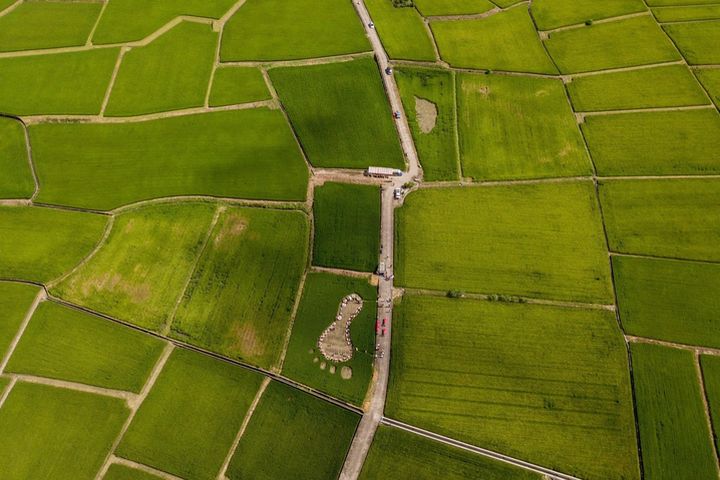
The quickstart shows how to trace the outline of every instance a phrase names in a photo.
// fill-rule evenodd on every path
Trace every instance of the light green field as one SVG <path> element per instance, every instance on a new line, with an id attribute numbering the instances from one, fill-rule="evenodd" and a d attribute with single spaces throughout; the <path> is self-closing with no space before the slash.
<path id="1" fill-rule="evenodd" d="M 664 22 L 687 21 L 695 20 L 720 19 L 720 5 L 691 5 L 689 6 L 676 6 L 653 8 L 652 12 L 659 22 Z"/>
<path id="2" fill-rule="evenodd" d="M 556 62 L 562 73 L 572 73 L 651 64 L 679 60 L 680 56 L 664 33 L 651 16 L 637 17 L 552 33 L 545 44 L 549 52 Z"/>
<path id="3" fill-rule="evenodd" d="M 382 478 L 398 478 L 420 480 L 435 480 L 441 478 L 445 480 L 541 480 L 540 475 L 491 460 L 486 457 L 474 454 L 398 429 L 381 425 L 375 435 L 372 445 L 360 476 L 360 480 L 372 480 Z"/>
<path id="4" fill-rule="evenodd" d="M 424 189 L 409 195 L 403 208 L 398 211 L 395 266 L 396 282 L 400 286 L 441 290 L 461 290 L 489 294 L 504 294 L 586 302 L 609 303 L 612 299 L 609 267 L 598 207 L 592 183 L 586 182 L 506 186 Z"/>
<path id="5" fill-rule="evenodd" d="M 720 68 L 718 69 L 699 69 L 694 71 L 700 81 L 707 90 L 715 105 L 720 107 Z"/>
<path id="6" fill-rule="evenodd" d="M 587 117 L 582 127 L 589 148 L 600 175 L 660 175 L 681 174 L 696 175 L 720 173 L 720 116 L 714 108 L 704 110 L 657 112 L 647 112 Z"/>
<path id="7" fill-rule="evenodd" d="M 229 208 L 221 214 L 195 268 L 172 325 L 172 336 L 233 358 L 241 359 L 269 369 L 277 362 L 283 347 L 301 277 L 307 262 L 309 227 L 307 218 L 302 212 L 244 208 Z"/>
<path id="8" fill-rule="evenodd" d="M 657 259 L 649 259 L 615 256 L 612 261 L 621 320 L 625 331 L 629 334 L 686 344 L 720 348 L 720 334 L 715 327 L 716 319 L 715 314 L 720 308 L 720 300 L 716 294 L 720 286 L 720 265 Z"/>
<path id="9" fill-rule="evenodd" d="M 109 467 L 108 471 L 103 478 L 103 480 L 157 480 L 160 478 L 142 471 L 130 468 L 120 464 L 114 464 Z"/>
<path id="10" fill-rule="evenodd" d="M 119 52 L 119 49 L 109 49 L 0 59 L 0 71 L 4 72 L 0 78 L 0 111 L 10 112 L 16 115 L 55 114 L 99 114 Z"/>
<path id="11" fill-rule="evenodd" d="M 0 207 L 0 278 L 44 282 L 54 279 L 76 266 L 94 247 L 101 238 L 108 218 L 100 215 L 48 208 L 32 207 Z"/>
<path id="12" fill-rule="evenodd" d="M 2 358 L 10 345 L 18 330 L 26 314 L 38 292 L 38 288 L 32 285 L 16 283 L 0 282 L 0 358 Z"/>
<path id="13" fill-rule="evenodd" d="M 114 84 L 106 111 L 107 116 L 129 116 L 203 106 L 214 62 L 218 36 L 209 25 L 187 22 L 183 22 L 148 45 L 130 50 L 124 56 Z"/>
<path id="14" fill-rule="evenodd" d="M 27 152 L 24 129 L 21 123 L 14 119 L 0 116 L 0 169 L 3 173 L 0 177 L 0 198 L 29 198 L 34 192 L 34 183 Z"/>
<path id="15" fill-rule="evenodd" d="M 0 0 L 0 11 L 1 11 L 9 7 L 13 4 L 16 3 L 16 0 Z"/>
<path id="16" fill-rule="evenodd" d="M 709 208 L 720 203 L 720 181 L 708 179 L 686 179 L 688 180 L 609 181 L 600 183 L 601 200 L 611 250 L 623 253 L 634 253 L 686 259 L 720 261 L 720 251 L 716 248 L 720 241 L 720 216 L 709 214 Z"/>
<path id="17" fill-rule="evenodd" d="M 670 24 L 662 26 L 675 43 L 689 64 L 693 65 L 708 64 L 716 64 L 720 63 L 720 51 L 717 47 L 720 42 L 720 20 L 708 21 Z"/>
<path id="18" fill-rule="evenodd" d="M 252 372 L 191 351 L 176 349 L 172 354 L 150 393 L 141 406 L 118 448 L 118 455 L 184 478 L 215 478 L 219 471 L 261 382 L 261 376 Z"/>
<path id="19" fill-rule="evenodd" d="M 413 8 L 398 8 L 393 6 L 390 0 L 366 0 L 365 4 L 368 9 L 386 51 L 389 57 L 395 59 L 426 61 L 435 61 L 436 57 L 433 44 L 423 20 L 418 11 Z"/>
<path id="20" fill-rule="evenodd" d="M 328 403 L 281 383 L 270 382 L 241 439 L 227 473 L 228 479 L 237 480 L 248 478 L 271 480 L 285 478 L 332 479 L 339 475 L 359 420 L 359 415 Z"/>
<path id="21" fill-rule="evenodd" d="M 582 23 L 589 20 L 599 20 L 624 15 L 646 11 L 646 7 L 642 0 L 606 0 L 599 2 L 595 0 L 537 0 L 532 3 L 531 10 L 539 30 L 550 30 L 559 27 Z"/>
<path id="22" fill-rule="evenodd" d="M 377 288 L 370 285 L 367 280 L 324 273 L 311 273 L 307 277 L 303 290 L 303 294 L 295 320 L 283 368 L 283 375 L 357 405 L 362 405 L 372 374 L 373 357 L 375 349 L 375 323 Z M 342 364 L 326 361 L 317 347 L 318 340 L 323 332 L 335 318 L 341 300 L 350 293 L 356 293 L 363 298 L 363 307 L 360 313 L 351 324 L 351 340 L 356 350 L 351 360 Z M 352 369 L 352 378 L 345 380 L 340 377 L 340 370 L 344 365 Z M 329 365 L 335 365 L 337 369 L 335 373 L 320 368 L 320 361 L 325 361 Z"/>
<path id="23" fill-rule="evenodd" d="M 516 76 L 465 74 L 458 74 L 458 117 L 463 175 L 477 180 L 531 178 L 590 175 L 592 171 L 581 134 L 569 104 L 563 85 L 559 80 Z"/>
<path id="24" fill-rule="evenodd" d="M 378 186 L 334 183 L 326 183 L 315 189 L 313 207 L 315 232 L 314 237 L 313 264 L 320 266 L 347 269 L 358 271 L 373 272 L 377 267 L 380 248 L 381 196 Z"/>
<path id="25" fill-rule="evenodd" d="M 32 2 L 23 2 L 16 8 L 8 14 L 0 18 L 0 52 L 79 46 L 85 44 L 102 6 L 101 3 L 58 1 L 36 1 Z"/>
<path id="26" fill-rule="evenodd" d="M 710 410 L 710 415 L 714 431 L 720 430 L 720 402 L 720 358 L 716 356 L 702 355 L 700 358 L 705 389 Z M 720 450 L 720 445 L 715 437 L 715 446 L 716 450 Z"/>
<path id="27" fill-rule="evenodd" d="M 92 40 L 94 44 L 102 44 L 128 42 L 141 40 L 159 29 L 177 17 L 183 15 L 189 15 L 201 17 L 219 18 L 223 15 L 235 4 L 237 0 L 154 0 L 150 2 L 146 0 L 112 0 L 106 7 Z"/>
<path id="28" fill-rule="evenodd" d="M 681 4 L 686 5 L 694 5 L 713 4 L 718 2 L 715 0 L 682 0 L 682 3 L 678 0 L 647 0 L 647 4 L 652 7 L 657 6 L 669 6 Z"/>
<path id="29" fill-rule="evenodd" d="M 152 121 L 115 124 L 42 124 L 29 128 L 36 166 L 42 187 L 38 201 L 101 209 L 109 209 L 146 199 L 178 195 L 205 195 L 275 200 L 304 200 L 307 192 L 307 168 L 290 130 L 281 112 L 265 109 L 254 109 L 183 116 Z"/>
<path id="30" fill-rule="evenodd" d="M 262 74 L 259 69 L 253 68 L 232 67 L 216 68 L 209 102 L 210 106 L 219 106 L 239 104 L 265 100 L 269 100 L 271 96 Z"/>
<path id="31" fill-rule="evenodd" d="M 139 393 L 156 362 L 164 346 L 162 341 L 110 321 L 50 302 L 43 302 L 38 308 L 32 318 L 8 364 L 7 371 L 69 381 L 102 387 Z"/>
<path id="32" fill-rule="evenodd" d="M 424 181 L 449 180 L 459 179 L 458 150 L 456 143 L 455 81 L 453 72 L 437 69 L 403 67 L 393 71 L 399 88 L 404 108 L 423 170 Z M 422 100 L 433 103 L 437 115 L 431 130 L 427 131 L 420 126 L 420 116 L 424 114 Z"/>
<path id="33" fill-rule="evenodd" d="M 283 60 L 321 57 L 370 51 L 371 47 L 365 36 L 362 25 L 351 3 L 345 0 L 248 0 L 225 26 L 221 50 L 221 61 L 258 61 Z"/>
<path id="34" fill-rule="evenodd" d="M 17 382 L 0 411 L 0 468 L 4 478 L 13 479 L 43 478 L 57 480 L 94 479 L 129 413 L 124 400 L 46 386 Z"/>
<path id="35" fill-rule="evenodd" d="M 703 105 L 708 103 L 707 97 L 689 69 L 683 65 L 666 66 L 574 78 L 567 86 L 575 111 L 602 111 L 606 110 Z"/>
<path id="36" fill-rule="evenodd" d="M 655 345 L 641 344 L 631 344 L 635 397 L 645 478 L 649 480 L 672 478 L 715 478 L 718 474 L 705 415 L 692 352 L 671 349 Z"/>
<path id="37" fill-rule="evenodd" d="M 488 0 L 414 0 L 414 5 L 420 13 L 424 16 L 455 15 L 477 14 L 485 12 L 495 8 L 495 4 Z"/>
<path id="38" fill-rule="evenodd" d="M 446 21 L 435 21 L 430 24 L 443 60 L 456 67 L 476 68 L 552 74 L 558 72 L 543 48 L 527 9 L 522 7 L 516 8 L 481 19 Z"/>
<path id="39" fill-rule="evenodd" d="M 210 226 L 214 207 L 209 204 L 175 204 L 150 206 L 127 212 L 117 217 L 106 243 L 89 261 L 51 290 L 54 294 L 66 300 L 150 329 L 161 329 L 168 321 L 173 308 L 182 292 Z"/>
<path id="40" fill-rule="evenodd" d="M 630 382 L 625 344 L 613 312 L 442 298 L 405 296 L 395 313 L 390 383 L 386 415 L 431 431 L 589 480 L 638 479 L 639 475 Z"/>
<path id="41" fill-rule="evenodd" d="M 299 67 L 270 69 L 269 74 L 310 161 L 315 167 L 333 167 L 364 168 L 371 165 L 376 166 L 403 167 L 404 160 L 392 119 L 389 103 L 385 95 L 377 65 L 371 56 L 348 62 Z"/>

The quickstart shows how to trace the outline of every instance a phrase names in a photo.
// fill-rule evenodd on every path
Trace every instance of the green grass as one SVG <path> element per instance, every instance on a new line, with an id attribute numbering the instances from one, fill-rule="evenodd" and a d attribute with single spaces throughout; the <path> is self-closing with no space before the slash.
<path id="1" fill-rule="evenodd" d="M 364 34 L 363 28 L 351 3 L 345 0 L 248 0 L 229 21 L 224 29 L 221 51 L 221 61 L 262 61 L 313 58 L 370 51 L 371 47 Z"/>
<path id="2" fill-rule="evenodd" d="M 101 318 L 50 302 L 45 302 L 38 307 L 7 367 L 7 371 L 69 381 L 102 387 L 139 393 L 162 351 L 165 343 L 155 338 Z"/>
<path id="3" fill-rule="evenodd" d="M 613 257 L 613 268 L 621 321 L 626 332 L 633 335 L 680 343 L 720 348 L 720 333 L 714 327 L 716 322 L 715 314 L 720 308 L 720 300 L 715 293 L 720 287 L 720 265 L 669 260 L 626 257 Z"/>
<path id="4" fill-rule="evenodd" d="M 158 480 L 159 477 L 119 464 L 112 464 L 103 478 L 103 480 Z"/>
<path id="5" fill-rule="evenodd" d="M 393 71 L 401 94 L 401 98 L 423 170 L 425 181 L 448 180 L 455 180 L 459 178 L 457 135 L 455 104 L 455 86 L 454 73 L 438 69 L 402 67 Z M 435 106 L 437 116 L 431 131 L 426 132 L 421 129 L 418 116 L 418 99 L 430 102 Z"/>
<path id="6" fill-rule="evenodd" d="M 447 21 L 430 22 L 442 59 L 453 66 L 482 69 L 491 69 L 552 74 L 558 72 L 543 48 L 527 9 L 523 7 L 519 7 L 481 19 Z"/>
<path id="7" fill-rule="evenodd" d="M 402 471 L 402 478 L 418 480 L 433 480 L 437 479 L 452 480 L 541 480 L 540 475 L 535 473 L 492 460 L 480 455 L 474 454 L 398 429 L 381 425 L 375 435 L 372 445 L 360 476 L 360 480 L 370 480 L 382 478 L 397 478 L 398 473 Z"/>
<path id="8" fill-rule="evenodd" d="M 710 410 L 710 415 L 712 422 L 714 432 L 720 431 L 720 358 L 716 356 L 702 355 L 700 360 L 707 398 Z M 714 438 L 716 450 L 720 450 L 720 444 L 717 437 Z"/>
<path id="9" fill-rule="evenodd" d="M 367 280 L 324 273 L 309 273 L 306 280 L 301 301 L 293 324 L 293 328 L 283 368 L 283 375 L 357 405 L 362 405 L 372 374 L 373 357 L 375 349 L 375 328 L 377 288 L 369 284 Z M 350 293 L 356 293 L 363 298 L 363 308 L 351 325 L 351 339 L 356 350 L 351 360 L 342 364 L 335 364 L 338 369 L 332 375 L 328 369 L 322 370 L 319 365 L 321 361 L 326 361 L 317 348 L 318 338 L 334 319 L 341 300 Z M 344 365 L 352 368 L 352 377 L 346 381 L 340 377 L 340 370 Z M 335 363 L 327 361 L 330 366 Z"/>
<path id="10" fill-rule="evenodd" d="M 101 238 L 107 221 L 106 216 L 50 208 L 30 207 L 0 207 L 0 278 L 44 282 L 54 279 L 75 267 L 94 247 Z"/>
<path id="11" fill-rule="evenodd" d="M 695 72 L 699 80 L 707 90 L 715 105 L 720 107 L 720 69 L 697 69 Z"/>
<path id="12" fill-rule="evenodd" d="M 582 478 L 602 480 L 639 478 L 630 382 L 625 344 L 613 312 L 606 311 L 440 298 L 406 296 L 396 310 L 389 391 L 385 415 L 422 428 Z"/>
<path id="13" fill-rule="evenodd" d="M 495 8 L 495 4 L 488 0 L 415 0 L 413 3 L 420 13 L 424 16 L 457 15 L 476 14 L 483 13 Z"/>
<path id="14" fill-rule="evenodd" d="M 631 344 L 635 395 L 645 478 L 649 480 L 672 478 L 716 478 L 717 466 L 714 457 L 705 415 L 692 352 L 671 349 L 655 345 L 641 344 Z"/>
<path id="15" fill-rule="evenodd" d="M 610 248 L 615 252 L 642 254 L 697 260 L 720 261 L 720 253 L 716 247 L 720 242 L 720 216 L 709 214 L 708 208 L 720 202 L 720 181 L 708 179 L 688 179 L 684 180 L 649 180 L 609 181 L 600 183 L 600 191 Z"/>
<path id="16" fill-rule="evenodd" d="M 679 55 L 669 40 L 651 16 L 637 17 L 552 33 L 545 44 L 549 52 L 556 62 L 562 73 L 572 73 L 651 64 L 679 60 Z"/>
<path id="17" fill-rule="evenodd" d="M 657 6 L 668 6 L 677 5 L 680 3 L 684 5 L 693 5 L 714 4 L 718 2 L 715 0 L 683 0 L 681 3 L 677 0 L 647 0 L 647 4 L 652 7 Z"/>
<path id="18" fill-rule="evenodd" d="M 195 268 L 172 325 L 172 336 L 233 358 L 241 359 L 270 369 L 280 357 L 290 321 L 292 310 L 302 274 L 306 265 L 309 228 L 307 217 L 301 212 L 245 208 L 229 208 L 221 215 Z"/>
<path id="19" fill-rule="evenodd" d="M 335 167 L 364 168 L 372 165 L 379 166 L 402 167 L 404 160 L 392 119 L 390 106 L 384 92 L 378 68 L 373 58 L 367 57 L 348 62 L 311 66 L 272 69 L 268 72 L 311 163 L 317 167 Z"/>
<path id="20" fill-rule="evenodd" d="M 146 0 L 112 0 L 107 6 L 92 40 L 94 44 L 120 43 L 141 40 L 153 33 L 179 15 L 190 15 L 202 17 L 219 18 L 224 14 L 235 4 L 237 0 L 154 0 L 150 3 Z"/>
<path id="21" fill-rule="evenodd" d="M 0 198 L 29 198 L 33 194 L 35 186 L 28 158 L 23 125 L 15 119 L 0 116 L 0 171 L 4 172 L 0 178 Z"/>
<path id="22" fill-rule="evenodd" d="M 17 115 L 60 114 L 98 114 L 119 53 L 119 49 L 101 49 L 77 52 L 0 59 L 0 70 L 4 73 L 0 78 L 0 110 Z"/>
<path id="23" fill-rule="evenodd" d="M 16 283 L 0 282 L 0 358 L 2 358 L 16 335 L 23 320 L 35 297 L 38 293 L 38 288 L 32 285 Z"/>
<path id="24" fill-rule="evenodd" d="M 475 179 L 508 179 L 588 175 L 592 173 L 591 164 L 580 132 L 567 99 L 563 85 L 560 80 L 502 75 L 480 75 L 463 73 L 458 75 L 458 116 L 463 176 Z"/>
<path id="25" fill-rule="evenodd" d="M 262 74 L 259 69 L 253 68 L 232 67 L 216 68 L 209 102 L 210 106 L 219 106 L 230 105 L 267 100 L 272 98 Z"/>
<path id="26" fill-rule="evenodd" d="M 132 49 L 124 55 L 106 110 L 107 116 L 129 116 L 203 106 L 212 71 L 218 37 L 209 25 L 187 22 L 183 22 L 148 45 Z"/>
<path id="27" fill-rule="evenodd" d="M 582 23 L 588 20 L 598 20 L 645 11 L 647 10 L 642 0 L 607 0 L 599 2 L 595 0 L 537 0 L 531 4 L 531 11 L 540 30 L 549 30 L 565 26 Z"/>
<path id="28" fill-rule="evenodd" d="M 675 43 L 689 64 L 693 65 L 710 64 L 716 64 L 720 63 L 720 51 L 717 47 L 720 42 L 720 20 L 713 20 L 715 21 L 682 23 L 670 24 L 662 26 Z"/>
<path id="29" fill-rule="evenodd" d="M 313 209 L 315 234 L 314 238 L 313 261 L 315 265 L 360 271 L 373 272 L 377 267 L 380 250 L 381 194 L 378 186 L 351 184 L 327 183 L 315 189 Z"/>
<path id="30" fill-rule="evenodd" d="M 490 294 L 522 295 L 531 297 L 588 302 L 608 303 L 612 301 L 609 266 L 599 212 L 594 190 L 590 182 L 527 185 L 429 189 L 412 193 L 397 214 L 396 258 L 396 283 L 400 286 L 441 290 L 455 289 Z"/>
<path id="31" fill-rule="evenodd" d="M 434 46 L 421 16 L 414 8 L 395 8 L 389 0 L 367 0 L 365 3 L 373 20 L 384 47 L 389 57 L 395 59 L 399 59 L 423 61 L 436 61 Z"/>
<path id="32" fill-rule="evenodd" d="M 102 3 L 37 1 L 35 2 L 24 2 L 7 15 L 0 18 L 0 51 L 11 51 L 30 50 L 76 46 L 84 45 L 102 7 Z"/>
<path id="33" fill-rule="evenodd" d="M 693 20 L 720 19 L 720 5 L 692 5 L 690 6 L 674 6 L 653 8 L 652 12 L 659 22 L 689 21 Z"/>
<path id="34" fill-rule="evenodd" d="M 178 195 L 205 195 L 274 200 L 304 200 L 307 192 L 307 168 L 290 130 L 281 112 L 265 109 L 252 109 L 176 117 L 151 121 L 116 124 L 39 124 L 29 128 L 36 166 L 42 187 L 38 201 L 99 209 L 109 209 L 146 199 Z"/>
<path id="35" fill-rule="evenodd" d="M 213 213 L 213 206 L 206 204 L 152 205 L 117 216 L 108 240 L 89 261 L 51 290 L 54 294 L 66 300 L 150 329 L 160 329 L 166 324 L 189 275 L 208 231 Z"/>
<path id="36" fill-rule="evenodd" d="M 46 478 L 56 480 L 92 479 L 101 467 L 129 412 L 123 400 L 46 386 L 17 382 L 0 411 L 0 468 L 4 478 L 13 479 Z"/>
<path id="37" fill-rule="evenodd" d="M 606 110 L 703 105 L 708 103 L 707 97 L 689 69 L 683 65 L 666 66 L 574 78 L 567 86 L 575 111 L 602 111 Z"/>
<path id="38" fill-rule="evenodd" d="M 582 126 L 583 132 L 600 175 L 626 175 L 715 174 L 720 173 L 720 116 L 714 108 L 704 110 L 630 113 L 626 114 L 588 117 Z"/>
<path id="39" fill-rule="evenodd" d="M 321 400 L 281 383 L 272 382 L 268 386 L 241 439 L 226 476 L 232 480 L 248 478 L 258 479 L 303 478 L 325 479 L 338 478 L 359 420 L 358 415 Z"/>
<path id="40" fill-rule="evenodd" d="M 250 371 L 191 351 L 176 349 L 172 354 L 148 396 L 141 406 L 117 450 L 118 455 L 184 478 L 215 478 L 219 471 L 261 382 L 261 376 Z"/>

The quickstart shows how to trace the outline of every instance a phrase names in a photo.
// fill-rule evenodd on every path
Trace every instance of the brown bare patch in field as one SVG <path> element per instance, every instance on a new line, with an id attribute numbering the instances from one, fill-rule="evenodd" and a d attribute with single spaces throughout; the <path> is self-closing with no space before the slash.
<path id="1" fill-rule="evenodd" d="M 342 379 L 347 380 L 349 380 L 352 376 L 352 370 L 351 368 L 347 366 L 343 366 L 340 371 L 340 375 Z"/>
<path id="2" fill-rule="evenodd" d="M 231 350 L 238 351 L 247 356 L 259 356 L 264 354 L 265 350 L 261 340 L 258 336 L 255 327 L 249 323 L 243 323 L 234 326 L 231 334 L 234 341 L 231 346 Z"/>
<path id="3" fill-rule="evenodd" d="M 147 301 L 152 295 L 152 288 L 150 284 L 146 283 L 135 284 L 128 281 L 121 275 L 117 273 L 106 273 L 98 276 L 93 277 L 82 283 L 80 289 L 84 297 L 88 297 L 98 291 L 106 291 L 116 293 L 121 293 L 127 295 L 132 302 L 137 304 L 141 304 Z M 134 269 L 136 274 L 142 269 L 142 265 L 137 265 Z"/>
<path id="4" fill-rule="evenodd" d="M 568 155 L 573 152 L 573 146 L 568 143 L 566 143 L 563 147 L 558 154 L 558 156 L 562 158 L 567 156 Z"/>
<path id="5" fill-rule="evenodd" d="M 536 91 L 535 96 L 538 97 L 544 97 L 549 95 L 549 93 L 547 90 L 543 89 Z"/>
<path id="6" fill-rule="evenodd" d="M 419 97 L 415 97 L 415 103 L 416 115 L 419 126 L 422 133 L 428 134 L 435 128 L 438 114 L 437 106 L 432 102 Z"/>
<path id="7" fill-rule="evenodd" d="M 227 241 L 231 241 L 242 234 L 246 229 L 248 224 L 247 219 L 243 217 L 240 213 L 232 212 L 225 221 L 221 230 L 217 234 L 214 239 L 214 244 L 216 247 L 221 245 Z"/>

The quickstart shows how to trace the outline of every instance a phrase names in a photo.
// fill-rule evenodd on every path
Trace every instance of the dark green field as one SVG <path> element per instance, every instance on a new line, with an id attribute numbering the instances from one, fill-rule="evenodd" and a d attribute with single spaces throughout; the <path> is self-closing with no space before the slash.
<path id="1" fill-rule="evenodd" d="M 0 117 L 0 169 L 3 173 L 0 179 L 0 198 L 28 198 L 33 194 L 34 184 L 31 170 L 29 165 L 24 133 L 22 124 L 10 118 Z"/>

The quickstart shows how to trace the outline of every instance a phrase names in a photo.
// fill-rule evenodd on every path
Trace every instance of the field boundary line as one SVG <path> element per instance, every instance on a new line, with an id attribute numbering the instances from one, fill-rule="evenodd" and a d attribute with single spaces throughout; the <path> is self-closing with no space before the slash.
<path id="1" fill-rule="evenodd" d="M 459 187 L 478 188 L 500 186 L 523 185 L 530 185 L 552 183 L 563 183 L 586 182 L 594 180 L 592 175 L 584 176 L 555 177 L 528 179 L 504 180 L 496 180 L 462 181 L 422 182 L 418 187 L 419 189 L 442 188 L 455 188 Z"/>
<path id="2" fill-rule="evenodd" d="M 3 374 L 8 363 L 27 327 L 39 304 L 46 300 L 47 300 L 47 294 L 44 288 L 41 288 L 28 309 L 14 337 L 4 354 L 0 363 L 0 375 Z"/>
<path id="3" fill-rule="evenodd" d="M 606 74 L 628 72 L 648 69 L 659 68 L 676 65 L 687 65 L 681 58 L 680 60 L 675 60 L 638 65 L 603 69 L 572 73 L 563 74 L 563 76 L 572 79 Z"/>
<path id="4" fill-rule="evenodd" d="M 14 10 L 21 4 L 23 3 L 23 0 L 16 0 L 15 2 L 4 9 L 0 11 L 0 17 L 2 17 L 10 13 Z"/>
<path id="5" fill-rule="evenodd" d="M 460 127 L 458 93 L 458 71 L 450 71 L 453 87 L 453 111 L 454 121 L 453 125 L 454 135 L 453 134 L 456 151 L 456 159 L 455 157 L 458 177 L 457 175 L 456 181 L 462 182 L 464 177 L 460 137 Z"/>
<path id="6" fill-rule="evenodd" d="M 244 4 L 247 0 L 239 0 L 228 9 L 228 10 L 218 21 L 223 27 L 237 12 Z"/>
<path id="7" fill-rule="evenodd" d="M 99 117 L 104 117 L 105 112 L 113 89 L 121 66 L 122 61 L 126 53 L 126 52 L 130 50 L 128 47 L 121 47 L 118 54 L 118 57 L 105 93 L 99 114 Z"/>
<path id="8" fill-rule="evenodd" d="M 13 377 L 9 377 L 10 380 L 8 384 L 0 393 L 0 409 L 1 409 L 11 392 L 15 385 L 17 381 L 17 379 Z"/>
<path id="9" fill-rule="evenodd" d="M 649 10 L 610 17 L 594 20 L 592 20 L 592 25 L 595 25 L 607 23 L 645 16 L 652 16 L 652 14 Z M 589 26 L 584 22 L 573 24 L 545 30 L 538 29 L 536 25 L 536 30 L 542 35 L 546 35 L 559 32 L 578 29 Z"/>
<path id="10" fill-rule="evenodd" d="M 609 254 L 612 257 L 616 256 L 621 257 L 628 257 L 644 259 L 657 260 L 667 260 L 692 263 L 711 264 L 715 265 L 720 264 L 720 261 L 695 259 L 676 257 L 662 256 L 642 254 L 624 253 L 622 252 L 610 251 Z"/>
<path id="11" fill-rule="evenodd" d="M 161 331 L 162 335 L 168 336 L 175 319 L 177 311 L 182 301 L 196 271 L 200 261 L 209 243 L 219 219 L 226 209 L 226 207 L 222 205 L 216 205 L 214 213 L 202 244 L 194 261 L 190 269 L 185 282 L 174 304 L 173 308 L 168 317 L 167 323 L 163 327 Z"/>
<path id="12" fill-rule="evenodd" d="M 34 189 L 33 193 L 30 198 L 31 203 L 37 196 L 39 192 L 40 186 L 39 178 L 33 157 L 31 141 L 28 129 L 26 124 L 21 118 L 17 117 L 12 117 L 17 119 L 21 124 L 23 129 L 27 155 L 28 161 L 33 179 L 34 185 Z"/>
<path id="13" fill-rule="evenodd" d="M 315 273 L 327 273 L 336 275 L 349 277 L 363 279 L 370 281 L 374 274 L 370 272 L 365 272 L 347 269 L 343 269 L 331 267 L 327 267 L 314 265 L 310 265 L 309 271 Z"/>
<path id="14" fill-rule="evenodd" d="M 132 392 L 121 390 L 105 388 L 77 382 L 56 379 L 48 377 L 8 372 L 6 375 L 16 378 L 19 382 L 49 386 L 69 390 L 92 394 L 125 400 L 128 405 L 132 404 L 138 395 Z"/>
<path id="15" fill-rule="evenodd" d="M 293 307 L 284 340 L 282 349 L 275 368 L 277 373 L 281 373 L 284 366 L 284 363 L 292 334 L 297 313 L 303 295 L 308 272 L 308 268 L 306 267 L 303 272 L 303 274 L 294 300 Z M 311 250 L 308 253 L 308 260 L 310 260 L 310 254 Z M 311 224 L 310 228 L 313 228 Z"/>
<path id="16" fill-rule="evenodd" d="M 683 111 L 704 110 L 709 109 L 716 110 L 714 104 L 710 103 L 706 104 L 669 107 L 654 107 L 630 109 L 620 109 L 596 111 L 576 111 L 576 114 L 582 117 L 603 116 L 617 115 L 639 113 L 669 112 L 678 111 Z"/>
<path id="17" fill-rule="evenodd" d="M 485 12 L 473 14 L 443 15 L 425 16 L 421 16 L 431 22 L 446 22 L 468 20 L 473 20 L 484 19 L 509 10 L 523 6 L 529 8 L 532 2 L 531 0 L 525 0 L 506 7 L 501 7 L 491 1 L 496 7 Z"/>
<path id="18" fill-rule="evenodd" d="M 442 443 L 473 453 L 486 457 L 527 470 L 542 474 L 554 480 L 581 480 L 576 477 L 563 473 L 529 462 L 506 455 L 498 452 L 473 445 L 408 424 L 384 416 L 381 420 L 381 424 L 392 427 Z"/>
<path id="19" fill-rule="evenodd" d="M 293 210 L 304 211 L 304 202 L 273 200 L 258 200 L 227 197 L 217 197 L 209 195 L 177 195 L 179 196 L 161 197 L 146 200 L 142 200 L 121 206 L 109 211 L 110 215 L 116 215 L 153 205 L 161 204 L 192 203 L 205 202 L 209 203 L 226 204 L 230 206 L 236 206 L 252 208 L 261 208 L 279 210 Z"/>
<path id="20" fill-rule="evenodd" d="M 698 174 L 694 175 L 644 175 L 630 176 L 626 175 L 610 176 L 598 176 L 598 179 L 602 181 L 625 181 L 648 180 L 683 180 L 716 179 L 720 179 L 720 174 Z"/>
<path id="21" fill-rule="evenodd" d="M 95 477 L 95 480 L 102 480 L 110 466 L 116 450 L 134 419 L 140 407 L 149 393 L 167 362 L 175 347 L 173 343 L 168 342 L 153 368 L 140 393 L 136 395 L 132 402 L 128 402 L 130 413 L 123 426 L 114 441 L 100 469 Z"/>
<path id="22" fill-rule="evenodd" d="M 558 79 L 562 76 L 559 72 L 553 74 L 521 71 L 499 70 L 488 68 L 455 67 L 443 61 L 435 62 L 397 59 L 393 59 L 388 61 L 396 66 L 420 67 L 434 69 L 439 69 L 448 70 L 456 72 L 480 75 L 485 74 L 492 69 L 492 75 L 501 75 L 539 78 Z"/>
<path id="23" fill-rule="evenodd" d="M 254 67 L 268 69 L 290 67 L 298 67 L 349 62 L 361 58 L 370 57 L 374 56 L 372 50 L 337 55 L 333 55 L 287 60 L 259 60 L 237 61 L 220 61 L 218 66 L 225 67 Z"/>
<path id="24" fill-rule="evenodd" d="M 656 20 L 659 26 L 668 25 L 678 24 L 685 23 L 704 23 L 717 22 L 720 18 L 714 18 L 692 19 L 681 20 L 663 21 Z M 717 4 L 698 4 L 696 5 L 676 5 L 679 7 L 686 7 L 709 6 L 717 6 Z"/>
<path id="25" fill-rule="evenodd" d="M 113 228 L 115 220 L 115 216 L 110 216 L 105 228 L 102 236 L 94 247 L 77 265 L 67 272 L 61 275 L 61 276 L 46 283 L 45 288 L 51 289 L 77 271 L 91 260 L 100 250 L 105 244 Z"/>
<path id="26" fill-rule="evenodd" d="M 87 46 L 92 46 L 92 40 L 102 18 L 105 11 L 110 0 L 102 0 L 103 4 L 99 13 L 89 34 L 85 44 Z"/>
<path id="27" fill-rule="evenodd" d="M 700 362 L 700 354 L 696 352 L 694 356 L 694 364 L 698 380 L 705 417 L 708 429 L 709 439 L 715 462 L 715 471 L 716 477 L 720 477 L 720 460 L 718 456 L 717 448 L 715 448 L 715 439 L 716 437 L 714 427 L 712 421 L 712 414 L 709 403 L 705 382 L 705 377 Z"/>
<path id="28" fill-rule="evenodd" d="M 669 341 L 640 336 L 626 334 L 625 338 L 627 342 L 632 343 L 651 344 L 665 347 L 693 352 L 698 355 L 720 356 L 720 348 L 708 347 L 701 346 Z"/>
<path id="29" fill-rule="evenodd" d="M 108 469 L 112 464 L 117 464 L 159 477 L 165 480 L 184 480 L 182 478 L 140 463 L 111 454 Z"/>
<path id="30" fill-rule="evenodd" d="M 249 423 L 268 385 L 271 381 L 269 377 L 265 377 L 257 391 L 236 435 L 217 476 L 217 480 L 225 480 L 228 467 L 246 430 Z"/>

